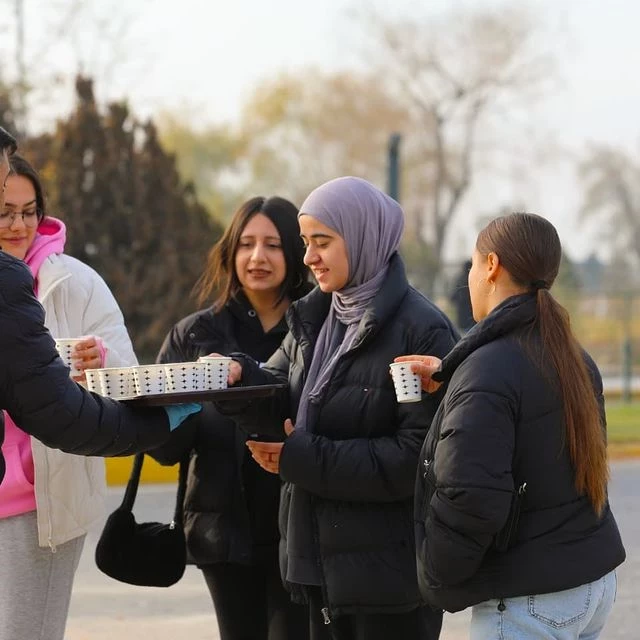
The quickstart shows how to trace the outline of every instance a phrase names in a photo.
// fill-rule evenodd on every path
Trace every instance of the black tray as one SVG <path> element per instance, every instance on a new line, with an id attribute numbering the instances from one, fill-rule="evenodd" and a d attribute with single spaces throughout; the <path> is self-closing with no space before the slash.
<path id="1" fill-rule="evenodd" d="M 221 400 L 239 400 L 265 397 L 273 395 L 278 391 L 287 388 L 287 384 L 272 384 L 258 386 L 234 387 L 225 389 L 167 393 L 138 396 L 134 398 L 124 399 L 119 401 L 136 406 L 160 406 L 174 404 Z"/>

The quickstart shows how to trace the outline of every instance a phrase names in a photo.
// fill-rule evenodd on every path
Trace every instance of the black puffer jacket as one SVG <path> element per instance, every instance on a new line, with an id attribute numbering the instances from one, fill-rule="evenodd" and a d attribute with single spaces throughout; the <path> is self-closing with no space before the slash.
<path id="1" fill-rule="evenodd" d="M 44 311 L 33 293 L 33 280 L 30 272 L 24 263 L 0 251 L 0 351 L 2 362 L 0 369 L 0 408 L 8 411 L 13 419 L 25 431 L 42 441 L 45 445 L 75 454 L 107 456 L 128 455 L 162 443 L 169 435 L 169 426 L 166 414 L 162 409 L 133 409 L 117 402 L 89 393 L 70 379 L 69 370 L 58 356 L 53 339 L 44 325 Z M 0 453 L 0 482 L 4 475 L 5 463 Z M 0 412 L 0 444 L 4 437 L 4 423 Z"/>
<path id="2" fill-rule="evenodd" d="M 401 259 L 395 255 L 382 288 L 362 318 L 355 347 L 340 358 L 322 401 L 315 409 L 316 419 L 304 430 L 297 430 L 286 440 L 281 457 L 280 475 L 286 483 L 281 504 L 281 565 L 284 579 L 287 575 L 287 536 L 298 537 L 293 528 L 310 528 L 316 548 L 311 550 L 319 564 L 324 598 L 330 614 L 366 612 L 394 613 L 411 610 L 422 604 L 416 577 L 412 514 L 415 473 L 419 450 L 440 400 L 425 394 L 421 403 L 398 404 L 388 368 L 396 356 L 411 353 L 445 355 L 458 339 L 455 330 L 441 311 L 408 284 Z M 289 392 L 274 400 L 255 401 L 235 418 L 242 427 L 281 436 L 285 419 L 295 417 L 316 341 L 330 306 L 331 297 L 317 289 L 291 307 L 287 315 L 290 333 L 264 369 L 257 369 L 249 360 L 242 363 L 244 384 L 289 382 Z M 306 515 L 291 508 L 291 489 L 308 493 L 311 509 Z"/>
<path id="3" fill-rule="evenodd" d="M 553 592 L 576 587 L 600 578 L 624 561 L 625 554 L 614 517 L 608 506 L 599 520 L 587 499 L 576 492 L 572 467 L 564 441 L 565 427 L 561 400 L 548 367 L 543 373 L 525 351 L 525 331 L 535 347 L 539 345 L 535 324 L 536 296 L 527 294 L 508 299 L 465 336 L 443 363 L 443 378 L 451 382 L 422 450 L 416 490 L 416 537 L 421 591 L 430 604 L 453 612 L 486 600 Z M 497 551 L 495 543 L 503 537 L 514 491 L 526 483 L 519 522 L 505 550 Z M 604 408 L 601 378 L 593 361 L 586 355 L 594 380 L 594 387 Z"/>
<path id="4" fill-rule="evenodd" d="M 191 417 L 160 447 L 147 453 L 163 464 L 174 464 L 184 458 L 190 458 L 184 509 L 184 524 L 190 561 L 200 566 L 220 562 L 247 564 L 258 562 L 270 553 L 277 554 L 278 535 L 277 520 L 280 486 L 279 478 L 262 470 L 251 458 L 246 446 L 247 434 L 237 428 L 232 420 L 219 414 L 212 402 L 204 402 L 202 412 Z M 225 354 L 240 350 L 247 352 L 254 360 L 265 361 L 278 348 L 287 332 L 284 321 L 265 334 L 255 313 L 243 295 L 214 314 L 213 308 L 197 312 L 178 322 L 166 337 L 158 356 L 158 362 L 194 361 L 199 357 L 213 352 Z"/>

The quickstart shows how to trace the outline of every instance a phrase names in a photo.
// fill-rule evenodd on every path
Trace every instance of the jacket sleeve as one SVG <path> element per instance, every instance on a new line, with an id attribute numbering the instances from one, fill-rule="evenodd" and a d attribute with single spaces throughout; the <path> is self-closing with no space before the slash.
<path id="1" fill-rule="evenodd" d="M 516 400 L 507 394 L 491 391 L 479 384 L 475 388 L 453 394 L 447 401 L 446 412 L 442 420 L 440 436 L 432 463 L 435 483 L 425 521 L 425 547 L 420 551 L 429 582 L 434 586 L 440 584 L 453 585 L 462 582 L 475 574 L 496 535 L 506 523 L 513 493 L 512 460 L 515 446 Z"/>
<path id="2" fill-rule="evenodd" d="M 284 438 L 284 419 L 291 417 L 290 395 L 287 388 L 271 397 L 241 401 L 216 401 L 216 406 L 220 413 L 233 419 L 238 428 L 251 435 L 261 435 L 280 438 Z M 239 361 L 243 368 L 241 384 L 245 386 L 254 386 L 268 384 L 287 384 L 295 341 L 290 333 L 284 338 L 281 345 L 261 368 L 253 358 L 244 354 L 236 353 L 229 354 L 235 359 Z"/>
<path id="3" fill-rule="evenodd" d="M 204 411 L 201 411 L 187 418 L 181 425 L 179 429 L 175 429 L 164 444 L 145 452 L 162 465 L 169 466 L 176 464 L 188 455 L 195 446 L 197 434 Z M 174 326 L 165 338 L 156 359 L 158 364 L 174 362 L 190 361 L 192 356 L 186 353 L 186 348 L 184 344 L 184 333 L 179 324 Z"/>
<path id="4" fill-rule="evenodd" d="M 82 312 L 82 335 L 96 335 L 102 339 L 107 350 L 105 366 L 110 367 L 135 366 L 138 362 L 130 337 L 126 328 L 123 315 L 115 298 L 105 282 L 97 272 L 87 266 L 87 276 L 88 280 Z M 74 286 L 73 278 L 69 281 L 69 286 Z"/>
<path id="5" fill-rule="evenodd" d="M 422 444 L 443 396 L 443 390 L 434 395 L 424 394 L 420 403 L 397 404 L 397 424 L 394 435 L 382 437 L 335 440 L 304 431 L 295 431 L 285 442 L 280 461 L 280 474 L 283 479 L 300 486 L 311 493 L 325 498 L 345 501 L 388 502 L 410 498 L 414 494 L 416 469 Z M 435 355 L 442 358 L 455 344 L 454 334 L 448 329 L 430 330 L 420 342 L 409 347 L 414 354 Z M 388 367 L 386 362 L 380 366 Z"/>
<path id="6" fill-rule="evenodd" d="M 0 314 L 2 325 L 0 333 L 0 352 L 2 359 L 0 370 L 1 405 L 22 429 L 40 440 L 47 446 L 76 454 L 106 456 L 128 455 L 145 450 L 164 441 L 169 436 L 169 425 L 165 412 L 157 408 L 134 408 L 88 392 L 69 378 L 69 370 L 59 358 L 52 338 L 44 325 L 44 311 L 33 293 L 33 280 L 26 266 L 3 255 L 0 261 Z"/>

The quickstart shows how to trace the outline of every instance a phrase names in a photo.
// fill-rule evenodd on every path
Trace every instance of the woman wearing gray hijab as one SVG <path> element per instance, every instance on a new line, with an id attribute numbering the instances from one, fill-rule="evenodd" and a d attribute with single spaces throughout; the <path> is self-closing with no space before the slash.
<path id="1" fill-rule="evenodd" d="M 439 637 L 441 613 L 424 606 L 417 585 L 413 528 L 413 491 L 419 451 L 441 397 L 425 395 L 420 402 L 398 405 L 387 365 L 400 353 L 446 354 L 456 342 L 456 332 L 442 311 L 409 285 L 398 249 L 404 224 L 400 205 L 365 180 L 346 176 L 329 182 L 312 191 L 300 209 L 299 222 L 306 249 L 305 262 L 316 276 L 318 287 L 290 307 L 287 318 L 290 331 L 280 348 L 262 369 L 248 357 L 237 354 L 229 381 L 247 384 L 288 383 L 287 391 L 275 398 L 253 402 L 232 416 L 243 429 L 280 442 L 248 441 L 253 456 L 264 469 L 279 474 L 284 483 L 280 511 L 282 577 L 294 600 L 310 603 L 311 639 L 379 639 L 429 640 Z"/>

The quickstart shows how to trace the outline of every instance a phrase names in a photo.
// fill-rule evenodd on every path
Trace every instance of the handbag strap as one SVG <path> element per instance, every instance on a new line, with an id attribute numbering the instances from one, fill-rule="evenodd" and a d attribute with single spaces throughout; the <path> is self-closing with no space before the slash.
<path id="1" fill-rule="evenodd" d="M 184 502 L 186 491 L 187 479 L 190 456 L 188 455 L 179 462 L 179 475 L 174 516 L 174 522 L 182 527 L 183 523 Z"/>
<path id="2" fill-rule="evenodd" d="M 124 496 L 121 504 L 120 509 L 128 511 L 132 511 L 138 488 L 142 467 L 144 460 L 144 453 L 137 453 L 135 456 L 131 474 L 127 484 Z"/>
<path id="3" fill-rule="evenodd" d="M 135 455 L 131 473 L 120 508 L 127 511 L 132 511 L 137 494 L 141 472 L 144 461 L 145 453 L 139 453 Z M 182 526 L 183 521 L 184 501 L 186 490 L 189 461 L 189 455 L 179 462 L 179 476 L 173 522 Z"/>

